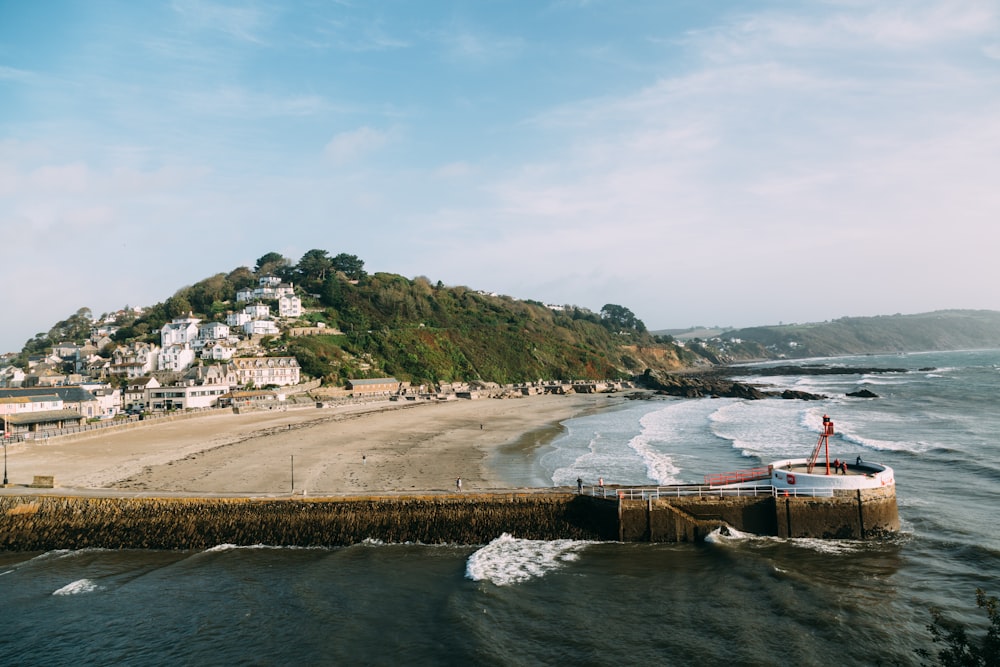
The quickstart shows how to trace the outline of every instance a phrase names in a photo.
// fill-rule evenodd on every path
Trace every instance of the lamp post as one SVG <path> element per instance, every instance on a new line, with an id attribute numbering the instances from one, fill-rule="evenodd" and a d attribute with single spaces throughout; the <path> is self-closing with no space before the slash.
<path id="1" fill-rule="evenodd" d="M 4 451 L 4 462 L 3 485 L 4 489 L 8 486 L 7 463 L 7 441 L 9 437 L 7 414 L 4 414 L 4 429 L 2 442 Z"/>

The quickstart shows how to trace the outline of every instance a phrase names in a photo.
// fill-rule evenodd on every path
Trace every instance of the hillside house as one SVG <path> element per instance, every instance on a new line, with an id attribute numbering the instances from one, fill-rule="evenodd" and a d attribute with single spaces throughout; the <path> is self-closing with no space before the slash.
<path id="1" fill-rule="evenodd" d="M 245 334 L 249 336 L 258 335 L 280 335 L 280 330 L 276 323 L 270 320 L 253 320 L 243 324 L 243 330 Z"/>
<path id="2" fill-rule="evenodd" d="M 210 341 L 227 340 L 230 335 L 230 327 L 226 324 L 218 322 L 212 322 L 199 327 L 198 338 L 203 341 Z"/>
<path id="3" fill-rule="evenodd" d="M 283 295 L 278 298 L 278 311 L 280 317 L 296 318 L 301 316 L 303 311 L 300 297 L 292 295 Z"/>
<path id="4" fill-rule="evenodd" d="M 171 322 L 163 325 L 161 329 L 161 347 L 166 348 L 171 345 L 188 345 L 197 338 L 199 329 L 198 326 L 200 319 L 191 317 L 189 313 L 189 316 L 184 318 L 176 318 Z"/>
<path id="5" fill-rule="evenodd" d="M 233 358 L 231 362 L 236 370 L 237 382 L 239 386 L 265 387 L 270 385 L 281 386 L 294 385 L 300 383 L 300 370 L 297 360 L 293 357 L 257 357 L 245 358 Z"/>
<path id="6" fill-rule="evenodd" d="M 112 363 L 109 369 L 110 376 L 136 378 L 149 374 L 158 368 L 158 359 L 161 348 L 153 344 L 137 342 L 127 346 L 120 346 L 112 352 Z"/>
<path id="7" fill-rule="evenodd" d="M 170 371 L 179 372 L 189 367 L 194 361 L 196 357 L 196 353 L 190 346 L 186 345 L 175 344 L 163 348 L 158 356 L 157 365 L 157 371 Z"/>
<path id="8" fill-rule="evenodd" d="M 231 359 L 235 356 L 237 349 L 235 346 L 227 342 L 219 341 L 215 341 L 211 346 L 205 346 L 200 355 L 202 359 L 211 360 L 227 360 Z"/>
<path id="9" fill-rule="evenodd" d="M 250 316 L 251 320 L 262 320 L 270 318 L 270 308 L 268 305 L 257 303 L 246 305 L 243 312 Z"/>
<path id="10" fill-rule="evenodd" d="M 253 318 L 246 312 L 240 312 L 234 313 L 227 314 L 226 323 L 231 327 L 241 328 L 248 322 L 252 321 Z"/>

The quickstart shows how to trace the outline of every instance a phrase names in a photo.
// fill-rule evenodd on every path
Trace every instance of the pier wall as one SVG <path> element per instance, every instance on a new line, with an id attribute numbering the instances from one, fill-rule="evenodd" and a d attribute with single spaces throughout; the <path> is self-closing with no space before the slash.
<path id="1" fill-rule="evenodd" d="M 485 544 L 505 532 L 526 539 L 568 539 L 617 540 L 617 511 L 614 504 L 568 493 L 501 493 L 349 498 L 282 499 L 232 498 L 106 498 L 46 495 L 0 496 L 0 550 L 17 551 L 94 548 L 125 549 L 203 549 L 222 544 L 247 545 L 342 546 L 370 539 L 391 542 Z"/>
<path id="2" fill-rule="evenodd" d="M 831 498 L 783 497 L 776 498 L 777 535 L 781 537 L 796 537 L 858 539 L 875 538 L 898 532 L 900 526 L 894 486 L 872 489 L 846 490 Z"/>
<path id="3" fill-rule="evenodd" d="M 635 542 L 697 542 L 724 524 L 743 532 L 787 537 L 870 538 L 898 531 L 899 525 L 894 490 L 879 489 L 830 498 L 761 497 L 687 497 L 649 500 L 607 499 L 561 492 L 543 491 L 321 498 L 128 498 L 31 494 L 0 496 L 0 550 L 19 551 L 95 548 L 124 549 L 204 549 L 219 545 L 344 546 L 369 539 L 392 543 L 415 542 L 421 543 L 484 544 L 505 533 L 524 539 L 569 539 Z"/>

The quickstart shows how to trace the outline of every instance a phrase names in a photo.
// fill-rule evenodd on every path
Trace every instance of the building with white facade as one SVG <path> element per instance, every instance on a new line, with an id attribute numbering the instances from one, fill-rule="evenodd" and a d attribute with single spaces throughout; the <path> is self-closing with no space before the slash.
<path id="1" fill-rule="evenodd" d="M 230 329 L 229 325 L 218 322 L 212 322 L 199 326 L 198 338 L 204 341 L 226 340 L 230 335 Z"/>
<path id="2" fill-rule="evenodd" d="M 247 312 L 240 312 L 236 313 L 231 313 L 226 316 L 226 323 L 231 327 L 242 328 L 246 323 L 252 320 L 252 318 Z"/>
<path id="3" fill-rule="evenodd" d="M 200 319 L 191 317 L 189 313 L 189 316 L 185 318 L 176 318 L 171 322 L 164 325 L 161 329 L 161 346 L 165 348 L 171 345 L 187 345 L 197 338 L 199 330 L 198 325 Z"/>
<path id="4" fill-rule="evenodd" d="M 244 313 L 250 316 L 250 318 L 254 320 L 267 319 L 270 317 L 270 307 L 264 304 L 256 303 L 254 304 L 250 304 L 244 307 Z"/>
<path id="5" fill-rule="evenodd" d="M 213 344 L 205 346 L 201 353 L 201 359 L 222 360 L 228 360 L 235 356 L 236 351 L 236 347 L 227 342 L 219 341 L 215 341 Z"/>
<path id="6" fill-rule="evenodd" d="M 161 348 L 153 344 L 137 342 L 127 346 L 120 346 L 113 351 L 111 364 L 108 371 L 111 376 L 123 376 L 127 378 L 135 378 L 147 375 L 158 368 L 158 359 Z"/>
<path id="7" fill-rule="evenodd" d="M 275 322 L 268 320 L 251 320 L 243 325 L 243 330 L 245 334 L 249 336 L 258 335 L 279 335 L 280 331 Z"/>
<path id="8" fill-rule="evenodd" d="M 162 349 L 158 357 L 157 368 L 158 371 L 181 371 L 189 367 L 194 361 L 196 357 L 196 353 L 189 345 L 171 345 Z"/>
<path id="9" fill-rule="evenodd" d="M 231 360 L 236 369 L 238 383 L 242 386 L 264 387 L 269 385 L 284 386 L 299 384 L 300 378 L 300 370 L 297 360 L 293 357 L 255 357 L 251 358 L 235 358 Z"/>
<path id="10" fill-rule="evenodd" d="M 278 308 L 279 316 L 293 318 L 301 317 L 302 313 L 302 306 L 301 299 L 294 295 L 283 295 L 278 298 Z"/>

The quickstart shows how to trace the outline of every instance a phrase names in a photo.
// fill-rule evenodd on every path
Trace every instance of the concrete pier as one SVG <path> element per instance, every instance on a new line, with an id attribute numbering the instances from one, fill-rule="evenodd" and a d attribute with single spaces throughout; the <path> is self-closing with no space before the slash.
<path id="1" fill-rule="evenodd" d="M 222 544 L 292 546 L 344 546 L 371 539 L 389 542 L 484 544 L 504 533 L 527 539 L 570 539 L 634 542 L 696 542 L 724 524 L 743 532 L 775 536 L 867 539 L 897 532 L 899 526 L 894 487 L 856 491 L 821 498 L 763 495 L 732 497 L 724 495 L 634 498 L 613 491 L 609 497 L 598 497 L 561 490 L 525 490 L 453 494 L 438 493 L 351 497 L 222 498 L 218 497 L 131 497 L 42 493 L 7 494 L 0 496 L 0 551 L 29 551 L 93 548 L 128 549 L 204 549 Z"/>

